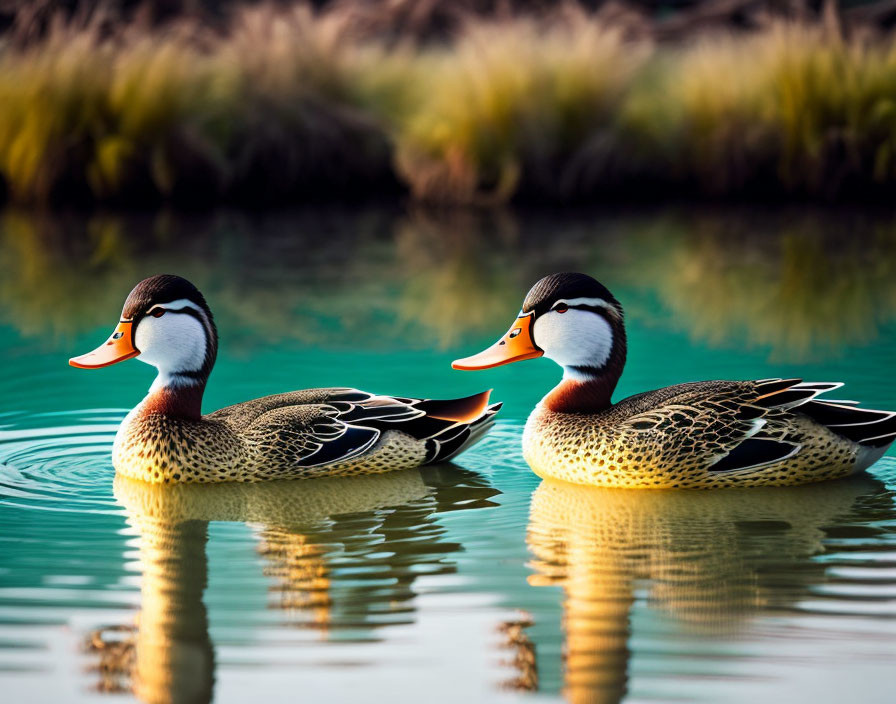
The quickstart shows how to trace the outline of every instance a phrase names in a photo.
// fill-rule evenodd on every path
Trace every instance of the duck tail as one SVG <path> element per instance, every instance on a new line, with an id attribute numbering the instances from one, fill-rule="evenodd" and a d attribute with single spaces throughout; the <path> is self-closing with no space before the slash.
<path id="1" fill-rule="evenodd" d="M 447 400 L 425 400 L 417 403 L 416 407 L 425 412 L 427 416 L 438 419 L 461 423 L 472 423 L 483 416 L 489 408 L 489 400 L 492 389 L 466 397 Z"/>
<path id="2" fill-rule="evenodd" d="M 416 407 L 426 412 L 426 418 L 448 423 L 447 427 L 427 438 L 427 455 L 424 464 L 435 464 L 449 461 L 481 440 L 494 424 L 496 415 L 502 405 L 501 403 L 488 404 L 491 390 L 465 398 L 448 400 L 428 400 L 419 402 Z"/>
<path id="3" fill-rule="evenodd" d="M 761 393 L 754 405 L 772 409 L 789 409 L 806 415 L 835 433 L 855 443 L 872 447 L 888 447 L 896 438 L 896 412 L 861 408 L 853 401 L 818 399 L 819 395 L 843 386 L 842 382 L 802 382 L 798 379 L 778 380 L 759 381 L 758 389 Z"/>
<path id="4" fill-rule="evenodd" d="M 783 380 L 775 379 L 759 382 L 759 389 L 762 394 L 755 404 L 768 408 L 792 409 L 809 417 L 832 432 L 856 444 L 856 471 L 861 471 L 869 467 L 883 456 L 896 439 L 896 412 L 862 408 L 854 401 L 817 398 L 820 394 L 842 387 L 841 382 L 802 382 L 798 379 Z"/>
<path id="5" fill-rule="evenodd" d="M 450 431 L 430 440 L 432 444 L 431 458 L 427 458 L 426 464 L 435 464 L 449 461 L 482 440 L 495 423 L 495 416 L 502 405 L 500 402 L 487 407 L 481 416 L 469 424 L 458 426 L 454 434 Z"/>
<path id="6" fill-rule="evenodd" d="M 837 434 L 859 444 L 871 447 L 881 447 L 885 449 L 896 439 L 896 412 L 860 408 L 835 401 L 813 400 L 798 409 Z"/>

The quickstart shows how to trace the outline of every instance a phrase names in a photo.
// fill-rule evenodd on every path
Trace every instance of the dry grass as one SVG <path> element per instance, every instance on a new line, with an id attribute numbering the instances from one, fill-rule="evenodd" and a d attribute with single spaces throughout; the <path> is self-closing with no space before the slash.
<path id="1" fill-rule="evenodd" d="M 896 130 L 896 55 L 892 41 L 845 41 L 819 27 L 779 23 L 764 34 L 745 37 L 719 36 L 656 57 L 654 63 L 666 62 L 652 82 L 635 82 L 623 117 L 623 133 L 635 152 L 650 155 L 646 169 L 665 163 L 675 163 L 673 179 L 682 184 L 693 178 L 703 192 L 726 194 L 746 188 L 782 193 L 825 197 L 865 188 L 887 186 L 896 175 L 894 153 Z"/>
<path id="2" fill-rule="evenodd" d="M 239 11 L 226 32 L 211 34 L 184 22 L 161 29 L 130 26 L 112 34 L 96 25 L 59 24 L 23 48 L 0 43 L 0 173 L 13 202 L 170 201 L 193 205 L 225 199 L 261 202 L 384 192 L 402 181 L 416 199 L 447 203 L 491 203 L 511 200 L 594 198 L 608 193 L 641 196 L 655 191 L 724 196 L 754 193 L 823 198 L 887 193 L 896 179 L 896 48 L 889 37 L 844 39 L 823 27 L 777 23 L 766 31 L 746 36 L 716 35 L 683 45 L 657 47 L 645 39 L 630 39 L 582 11 L 565 6 L 550 16 L 467 20 L 451 42 L 425 45 L 383 39 L 345 5 L 322 13 L 301 5 L 285 10 L 258 8 Z"/>
<path id="3" fill-rule="evenodd" d="M 429 90 L 399 126 L 398 168 L 416 197 L 423 199 L 473 202 L 506 200 L 519 190 L 536 191 L 544 188 L 563 195 L 572 189 L 570 168 L 595 134 L 609 127 L 629 84 L 648 51 L 646 46 L 624 44 L 621 35 L 580 12 L 569 12 L 549 20 L 520 19 L 498 23 L 470 22 L 456 43 L 443 50 L 423 52 L 422 60 L 430 63 Z"/>
<path id="4" fill-rule="evenodd" d="M 302 5 L 286 13 L 264 9 L 244 10 L 234 19 L 232 32 L 225 36 L 206 36 L 199 28 L 184 23 L 160 32 L 130 27 L 110 39 L 96 26 L 56 26 L 46 37 L 22 50 L 7 46 L 0 55 L 0 169 L 13 201 L 43 203 L 58 200 L 173 200 L 187 205 L 229 197 L 253 200 L 276 199 L 331 187 L 363 188 L 389 181 L 389 153 L 386 133 L 355 96 L 358 59 L 348 30 L 336 15 L 317 15 Z"/>

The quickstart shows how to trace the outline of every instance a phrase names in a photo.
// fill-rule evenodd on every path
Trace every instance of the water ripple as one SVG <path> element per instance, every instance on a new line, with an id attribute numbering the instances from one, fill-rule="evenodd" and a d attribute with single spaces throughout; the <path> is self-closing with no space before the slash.
<path id="1" fill-rule="evenodd" d="M 0 430 L 0 504 L 35 510 L 83 513 L 119 513 L 111 489 L 113 472 L 110 457 L 111 445 L 124 412 L 119 410 L 89 409 L 84 411 L 35 414 L 7 414 Z"/>
<path id="2" fill-rule="evenodd" d="M 489 437 L 458 461 L 462 465 L 348 480 L 161 488 L 114 478 L 109 452 L 123 410 L 89 409 L 38 414 L 5 413 L 0 418 L 0 517 L 5 522 L 0 548 L 8 555 L 0 572 L 0 669 L 22 673 L 46 670 L 45 654 L 58 637 L 47 630 L 66 623 L 87 643 L 87 663 L 99 680 L 94 686 L 132 691 L 148 700 L 163 698 L 199 672 L 198 686 L 210 691 L 214 671 L 277 666 L 306 672 L 389 661 L 416 654 L 402 639 L 425 623 L 488 618 L 514 687 L 564 692 L 573 699 L 663 698 L 674 684 L 684 694 L 772 686 L 785 668 L 829 667 L 832 650 L 847 641 L 881 652 L 896 647 L 892 626 L 896 613 L 896 460 L 887 457 L 866 477 L 814 486 L 743 492 L 639 492 L 587 489 L 539 481 L 519 458 L 523 422 L 501 419 Z"/>

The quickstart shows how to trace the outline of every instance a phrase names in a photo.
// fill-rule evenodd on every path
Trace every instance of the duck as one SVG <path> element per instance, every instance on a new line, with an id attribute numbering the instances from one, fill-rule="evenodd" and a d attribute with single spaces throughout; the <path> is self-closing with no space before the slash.
<path id="1" fill-rule="evenodd" d="M 93 351 L 69 360 L 71 367 L 94 370 L 134 358 L 157 368 L 157 375 L 146 397 L 125 417 L 116 434 L 111 457 L 117 474 L 155 484 L 238 482 L 374 474 L 447 462 L 480 440 L 492 426 L 501 403 L 489 404 L 490 390 L 463 398 L 436 400 L 382 395 L 351 388 L 304 389 L 250 400 L 202 415 L 202 398 L 218 352 L 218 335 L 213 315 L 202 293 L 189 281 L 177 275 L 159 274 L 139 282 L 126 298 L 118 325 L 108 340 Z"/>
<path id="2" fill-rule="evenodd" d="M 792 377 L 740 381 L 720 380 L 683 383 L 630 396 L 615 403 L 610 400 L 625 365 L 627 346 L 622 305 L 604 285 L 585 273 L 563 272 L 544 277 L 531 288 L 514 323 L 502 338 L 479 354 L 452 362 L 456 370 L 479 370 L 544 356 L 563 368 L 563 380 L 540 401 L 527 419 L 522 438 L 524 458 L 538 476 L 582 485 L 655 489 L 789 486 L 839 478 L 865 470 L 882 457 L 896 438 L 896 412 L 859 408 L 855 402 L 818 399 L 821 394 L 840 387 L 842 383 L 813 383 Z"/>

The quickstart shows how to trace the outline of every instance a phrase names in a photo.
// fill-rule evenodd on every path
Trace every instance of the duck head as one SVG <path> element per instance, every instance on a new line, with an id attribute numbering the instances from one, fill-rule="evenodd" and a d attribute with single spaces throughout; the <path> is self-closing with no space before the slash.
<path id="1" fill-rule="evenodd" d="M 156 367 L 158 374 L 149 394 L 162 394 L 172 398 L 191 399 L 189 403 L 174 404 L 186 415 L 198 415 L 198 409 L 194 409 L 197 394 L 200 404 L 202 392 L 215 361 L 217 350 L 217 332 L 212 314 L 203 296 L 192 283 L 176 275 L 157 275 L 142 281 L 131 291 L 125 302 L 119 323 L 107 341 L 92 352 L 68 360 L 71 366 L 87 369 L 96 369 L 134 358 Z"/>
<path id="2" fill-rule="evenodd" d="M 506 334 L 493 345 L 479 354 L 452 362 L 453 369 L 478 370 L 543 356 L 556 362 L 563 370 L 563 382 L 545 400 L 547 407 L 558 412 L 595 411 L 610 405 L 610 398 L 623 369 L 626 353 L 626 339 L 622 307 L 608 289 L 586 274 L 565 272 L 544 277 L 532 287 L 526 296 L 520 313 Z"/>

